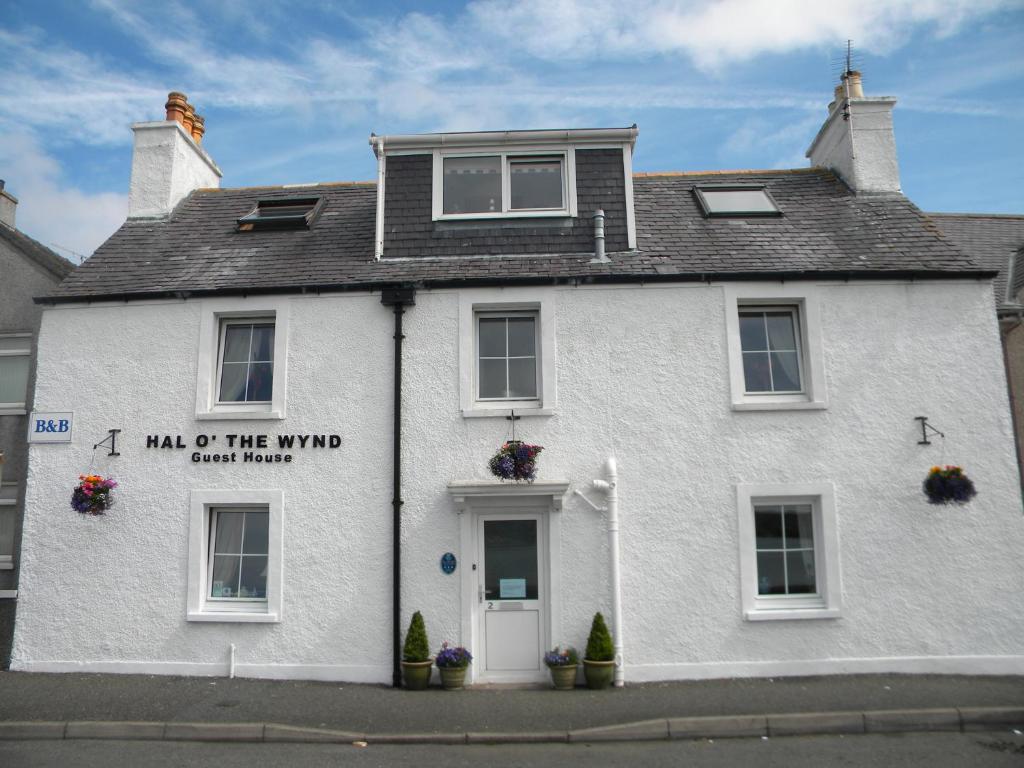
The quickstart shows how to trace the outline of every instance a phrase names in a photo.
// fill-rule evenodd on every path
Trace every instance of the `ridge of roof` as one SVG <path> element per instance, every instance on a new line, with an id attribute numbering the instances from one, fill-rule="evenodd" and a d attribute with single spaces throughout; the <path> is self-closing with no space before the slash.
<path id="1" fill-rule="evenodd" d="M 276 191 L 281 191 L 305 189 L 351 187 L 371 187 L 376 185 L 376 181 L 367 181 L 314 182 L 294 184 L 264 185 L 241 187 L 212 187 L 198 188 L 194 192 L 209 193 L 216 193 L 269 190 Z"/>
<path id="2" fill-rule="evenodd" d="M 27 257 L 57 277 L 62 279 L 75 269 L 76 265 L 28 235 L 14 228 L 0 224 L 0 237 L 8 241 Z"/>
<path id="3" fill-rule="evenodd" d="M 949 218 L 963 218 L 985 220 L 989 220 L 993 219 L 997 220 L 1024 221 L 1024 214 L 987 213 L 967 212 L 926 212 L 927 216 Z"/>
<path id="4" fill-rule="evenodd" d="M 748 175 L 781 175 L 815 173 L 833 173 L 826 169 L 818 167 L 809 167 L 807 168 L 783 169 L 746 169 L 724 170 L 688 171 L 671 171 L 637 172 L 633 173 L 634 178 L 683 177 L 711 176 Z"/>

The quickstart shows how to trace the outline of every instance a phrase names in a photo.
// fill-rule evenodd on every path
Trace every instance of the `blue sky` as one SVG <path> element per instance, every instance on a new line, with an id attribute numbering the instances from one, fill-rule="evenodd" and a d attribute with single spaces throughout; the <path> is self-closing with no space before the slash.
<path id="1" fill-rule="evenodd" d="M 167 91 L 183 90 L 206 118 L 205 146 L 224 172 L 223 186 L 372 179 L 375 166 L 367 135 L 459 130 L 640 125 L 636 171 L 805 167 L 804 153 L 824 118 L 846 39 L 852 38 L 867 94 L 896 96 L 896 134 L 904 193 L 925 210 L 1024 213 L 1024 0 L 633 0 L 538 0 L 429 3 L 229 0 L 201 3 L 106 0 L 0 0 L 0 176 L 19 200 L 18 227 L 62 253 L 90 254 L 123 221 L 126 211 L 133 122 L 161 119 Z"/>

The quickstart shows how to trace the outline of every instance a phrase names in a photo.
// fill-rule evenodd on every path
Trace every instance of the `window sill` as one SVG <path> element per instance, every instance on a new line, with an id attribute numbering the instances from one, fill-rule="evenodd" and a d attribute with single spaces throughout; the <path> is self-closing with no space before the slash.
<path id="1" fill-rule="evenodd" d="M 28 411 L 23 408 L 13 407 L 0 407 L 0 416 L 22 416 L 27 415 Z"/>
<path id="2" fill-rule="evenodd" d="M 0 562 L 0 570 L 13 570 L 14 568 L 13 561 L 10 559 L 6 559 L 1 561 Z"/>
<path id="3" fill-rule="evenodd" d="M 731 408 L 735 411 L 770 411 L 793 410 L 824 410 L 828 408 L 828 403 L 824 401 L 778 401 L 757 399 L 759 400 L 748 400 L 732 403 Z"/>
<path id="4" fill-rule="evenodd" d="M 470 409 L 462 409 L 461 414 L 463 418 L 507 418 L 509 416 L 514 409 L 516 417 L 547 416 L 551 416 L 555 415 L 554 409 L 546 408 L 497 408 L 477 407 Z"/>
<path id="5" fill-rule="evenodd" d="M 245 623 L 278 623 L 280 619 L 277 613 L 259 612 L 236 612 L 226 611 L 222 612 L 206 611 L 197 612 L 189 611 L 187 615 L 187 621 L 204 622 Z"/>
<path id="6" fill-rule="evenodd" d="M 18 590 L 0 590 L 0 599 L 16 599 L 18 595 Z"/>
<path id="7" fill-rule="evenodd" d="M 836 608 L 822 608 L 795 608 L 757 609 L 744 612 L 744 618 L 748 621 L 793 620 L 816 619 L 833 619 L 840 618 L 840 610 Z"/>
<path id="8" fill-rule="evenodd" d="M 233 409 L 231 410 L 217 410 L 206 412 L 197 412 L 195 415 L 196 420 L 203 421 L 226 420 L 282 420 L 285 418 L 283 412 L 275 410 L 243 410 Z"/>

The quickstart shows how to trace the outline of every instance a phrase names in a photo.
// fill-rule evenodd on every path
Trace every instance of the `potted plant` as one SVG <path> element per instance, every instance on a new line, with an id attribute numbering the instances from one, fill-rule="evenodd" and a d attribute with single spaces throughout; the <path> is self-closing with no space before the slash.
<path id="1" fill-rule="evenodd" d="M 598 611 L 594 617 L 587 643 L 585 655 L 583 660 L 585 677 L 588 688 L 598 690 L 606 688 L 610 685 L 613 679 L 615 666 L 615 654 L 613 641 L 602 614 Z"/>
<path id="2" fill-rule="evenodd" d="M 923 483 L 923 490 L 930 504 L 946 504 L 951 502 L 963 504 L 971 500 L 977 493 L 973 483 L 959 466 L 948 465 L 944 467 L 933 466 Z"/>
<path id="3" fill-rule="evenodd" d="M 439 670 L 441 676 L 442 686 L 445 690 L 459 690 L 463 688 L 467 669 L 472 660 L 472 655 L 467 649 L 461 646 L 451 647 L 445 641 L 435 659 L 435 663 Z"/>
<path id="4" fill-rule="evenodd" d="M 405 687 L 410 690 L 423 690 L 428 687 L 431 675 L 433 662 L 429 654 L 429 646 L 424 621 L 420 612 L 416 611 L 412 616 L 403 647 L 403 658 L 401 663 Z"/>
<path id="5" fill-rule="evenodd" d="M 118 486 L 113 479 L 91 474 L 79 476 L 79 484 L 75 487 L 71 500 L 71 507 L 81 514 L 96 515 L 101 515 L 115 504 L 111 491 Z"/>
<path id="6" fill-rule="evenodd" d="M 489 462 L 489 468 L 492 474 L 504 480 L 523 480 L 530 482 L 535 481 L 537 472 L 536 459 L 539 453 L 543 450 L 542 446 L 532 445 L 516 440 L 510 440 L 503 444 Z"/>
<path id="7" fill-rule="evenodd" d="M 553 685 L 556 690 L 574 690 L 579 658 L 576 649 L 570 646 L 560 649 L 557 645 L 553 650 L 545 653 L 544 662 L 551 674 Z"/>

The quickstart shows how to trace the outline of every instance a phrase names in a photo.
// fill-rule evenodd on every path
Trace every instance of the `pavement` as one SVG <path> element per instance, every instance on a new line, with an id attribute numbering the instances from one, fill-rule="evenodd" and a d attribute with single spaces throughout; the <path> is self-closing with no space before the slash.
<path id="1" fill-rule="evenodd" d="M 643 683 L 605 691 L 474 687 L 459 691 L 430 690 L 414 692 L 379 686 L 323 682 L 133 675 L 0 672 L 0 739 L 133 739 L 201 741 L 455 744 L 624 741 L 679 738 L 690 739 L 932 731 L 1024 731 L 1024 676 L 862 675 Z"/>

